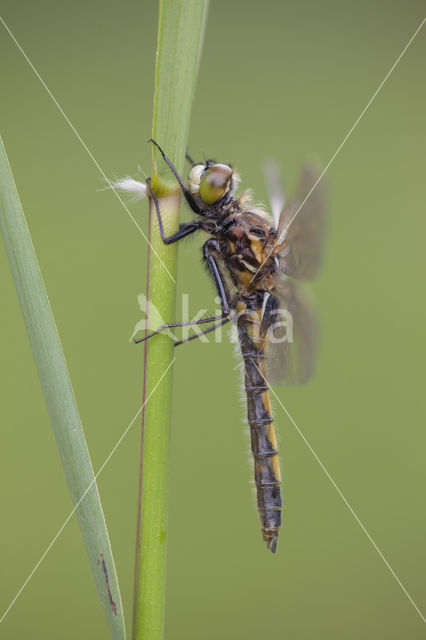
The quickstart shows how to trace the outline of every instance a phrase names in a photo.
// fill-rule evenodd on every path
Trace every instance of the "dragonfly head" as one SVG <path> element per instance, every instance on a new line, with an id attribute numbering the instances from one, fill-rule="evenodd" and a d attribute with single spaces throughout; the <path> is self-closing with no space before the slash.
<path id="1" fill-rule="evenodd" d="M 217 164 L 207 160 L 206 164 L 200 164 L 194 165 L 189 174 L 188 180 L 189 188 L 193 195 L 198 196 L 205 205 L 212 205 L 218 202 L 228 194 L 232 194 L 234 179 L 234 172 L 232 168 L 225 164 Z"/>

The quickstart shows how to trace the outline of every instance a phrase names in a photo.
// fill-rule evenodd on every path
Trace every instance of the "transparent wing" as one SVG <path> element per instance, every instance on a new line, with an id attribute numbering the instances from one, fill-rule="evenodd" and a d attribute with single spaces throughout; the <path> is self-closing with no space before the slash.
<path id="1" fill-rule="evenodd" d="M 302 280 L 310 280 L 315 276 L 321 263 L 326 221 L 325 189 L 319 168 L 312 163 L 304 167 L 295 199 L 283 208 L 280 217 L 277 230 L 277 242 L 283 248 L 279 253 L 280 268 L 286 274 Z"/>
<path id="2" fill-rule="evenodd" d="M 280 175 L 280 169 L 278 164 L 274 159 L 268 158 L 263 163 L 263 169 L 265 180 L 267 186 L 270 205 L 276 228 L 278 226 L 281 213 L 285 203 L 285 195 L 281 184 Z"/>
<path id="3" fill-rule="evenodd" d="M 317 337 L 316 324 L 309 296 L 302 285 L 289 279 L 284 279 L 278 283 L 273 295 L 276 301 L 265 320 L 268 324 L 268 332 L 267 369 L 269 381 L 274 384 L 279 383 L 290 385 L 307 383 L 313 372 L 316 351 Z"/>

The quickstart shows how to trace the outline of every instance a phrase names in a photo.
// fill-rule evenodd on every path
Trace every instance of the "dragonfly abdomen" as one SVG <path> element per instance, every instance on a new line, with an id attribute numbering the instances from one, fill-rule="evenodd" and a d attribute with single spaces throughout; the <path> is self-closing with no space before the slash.
<path id="1" fill-rule="evenodd" d="M 257 504 L 262 530 L 262 535 L 268 547 L 272 552 L 276 551 L 279 530 L 281 526 L 282 499 L 280 486 L 281 480 L 277 444 L 267 383 L 265 349 L 267 342 L 267 338 L 260 335 L 260 320 L 259 315 L 262 310 L 252 310 L 239 319 L 238 323 L 240 343 L 245 369 L 245 389 L 247 397 L 247 415 L 251 437 L 251 445 L 254 461 L 254 474 L 257 496 Z"/>

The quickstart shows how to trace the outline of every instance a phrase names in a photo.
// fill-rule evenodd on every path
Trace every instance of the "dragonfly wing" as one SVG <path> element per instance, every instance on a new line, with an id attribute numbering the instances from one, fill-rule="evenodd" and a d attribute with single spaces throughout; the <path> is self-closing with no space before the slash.
<path id="1" fill-rule="evenodd" d="M 326 212 L 324 186 L 319 168 L 312 163 L 304 167 L 295 199 L 283 208 L 280 217 L 277 230 L 277 242 L 282 248 L 278 253 L 281 270 L 286 274 L 301 280 L 311 280 L 316 274 L 321 262 L 326 219 Z"/>
<path id="2" fill-rule="evenodd" d="M 270 206 L 276 228 L 278 226 L 281 212 L 283 209 L 285 202 L 285 195 L 281 185 L 280 174 L 280 169 L 278 163 L 272 159 L 268 159 L 263 162 L 263 169 L 265 180 L 267 186 Z"/>
<path id="3" fill-rule="evenodd" d="M 309 380 L 313 372 L 316 350 L 317 334 L 316 325 L 311 303 L 307 293 L 300 284 L 289 279 L 283 279 L 278 284 L 272 295 L 277 299 L 277 308 L 271 315 L 268 332 L 267 369 L 269 381 L 274 384 L 281 383 L 286 385 L 303 384 Z"/>

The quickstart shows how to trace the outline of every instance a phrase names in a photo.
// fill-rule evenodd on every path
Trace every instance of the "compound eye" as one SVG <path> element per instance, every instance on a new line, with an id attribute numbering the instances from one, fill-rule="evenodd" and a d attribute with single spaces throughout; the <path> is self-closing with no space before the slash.
<path id="1" fill-rule="evenodd" d="M 213 204 L 223 197 L 230 187 L 232 174 L 232 170 L 229 166 L 222 164 L 215 164 L 206 170 L 201 177 L 199 191 L 200 196 L 205 203 L 209 205 Z"/>

